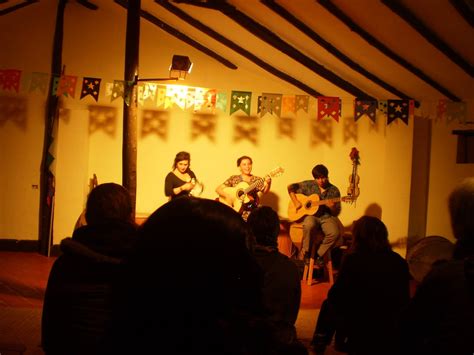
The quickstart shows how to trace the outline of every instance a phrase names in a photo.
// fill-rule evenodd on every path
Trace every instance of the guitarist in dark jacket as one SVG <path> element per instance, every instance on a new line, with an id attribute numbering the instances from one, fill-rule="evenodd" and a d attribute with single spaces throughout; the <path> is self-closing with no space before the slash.
<path id="1" fill-rule="evenodd" d="M 321 203 L 314 214 L 304 216 L 303 223 L 303 231 L 302 244 L 299 256 L 300 259 L 309 259 L 309 254 L 310 242 L 312 233 L 317 230 L 321 230 L 324 236 L 321 241 L 314 241 L 320 244 L 317 250 L 317 257 L 315 261 L 317 266 L 322 267 L 324 263 L 323 257 L 340 238 L 340 232 L 338 216 L 341 210 L 340 197 L 340 192 L 338 188 L 329 182 L 328 174 L 328 170 L 324 165 L 320 164 L 311 169 L 314 180 L 307 180 L 288 185 L 288 192 L 296 213 L 301 212 L 305 209 L 304 202 L 299 200 L 297 194 L 299 194 L 301 200 L 305 195 L 309 198 L 320 200 Z M 327 199 L 326 203 L 322 202 Z M 333 199 L 337 201 L 329 201 Z"/>

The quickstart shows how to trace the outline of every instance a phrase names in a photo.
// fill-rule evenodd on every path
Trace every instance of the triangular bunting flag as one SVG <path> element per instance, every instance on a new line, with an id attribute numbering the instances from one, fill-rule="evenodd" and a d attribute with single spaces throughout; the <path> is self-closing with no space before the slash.
<path id="1" fill-rule="evenodd" d="M 282 96 L 281 94 L 263 93 L 262 92 L 262 96 L 259 99 L 259 107 L 260 117 L 263 117 L 267 112 L 271 114 L 276 114 L 277 118 L 281 116 L 281 106 Z"/>
<path id="2" fill-rule="evenodd" d="M 57 87 L 56 94 L 58 96 L 64 95 L 66 97 L 70 97 L 74 98 L 77 80 L 77 76 L 63 75 L 59 78 L 59 82 Z"/>
<path id="3" fill-rule="evenodd" d="M 325 117 L 331 117 L 338 122 L 341 112 L 341 103 L 340 98 L 336 97 L 318 97 L 318 110 L 317 119 L 320 120 Z"/>
<path id="4" fill-rule="evenodd" d="M 307 95 L 296 95 L 296 111 L 300 110 L 300 109 L 304 110 L 304 112 L 308 113 L 309 101 L 309 96 Z"/>
<path id="5" fill-rule="evenodd" d="M 207 90 L 204 95 L 204 101 L 203 105 L 204 109 L 214 112 L 216 108 L 217 92 L 217 90 L 215 89 L 209 89 L 211 90 Z"/>
<path id="6" fill-rule="evenodd" d="M 217 93 L 216 104 L 216 108 L 222 110 L 220 111 L 226 112 L 227 102 L 228 102 L 227 93 L 225 92 L 219 92 Z"/>
<path id="7" fill-rule="evenodd" d="M 21 70 L 10 69 L 6 69 L 4 70 L 0 70 L 0 88 L 4 90 L 13 90 L 18 93 L 19 91 L 21 74 Z"/>
<path id="8" fill-rule="evenodd" d="M 454 120 L 456 120 L 461 123 L 466 123 L 467 117 L 467 107 L 465 102 L 448 102 L 446 108 L 446 118 L 448 122 L 450 122 Z"/>
<path id="9" fill-rule="evenodd" d="M 296 97 L 294 96 L 283 96 L 282 101 L 282 110 L 283 112 L 287 112 L 296 113 Z"/>
<path id="10" fill-rule="evenodd" d="M 381 102 L 379 99 L 378 104 L 378 109 L 382 114 L 386 115 L 387 113 L 387 107 L 388 105 L 386 100 L 382 100 Z"/>
<path id="11" fill-rule="evenodd" d="M 42 94 L 46 93 L 48 84 L 49 74 L 45 73 L 33 72 L 31 76 L 31 79 L 29 85 L 29 92 L 34 92 L 35 90 L 39 90 Z"/>
<path id="12" fill-rule="evenodd" d="M 447 110 L 447 100 L 445 99 L 441 99 L 438 101 L 437 112 L 437 119 L 442 119 L 442 118 L 445 114 Z"/>
<path id="13" fill-rule="evenodd" d="M 404 123 L 408 125 L 409 111 L 409 100 L 387 100 L 387 125 L 397 119 L 401 119 Z"/>
<path id="14" fill-rule="evenodd" d="M 364 114 L 375 123 L 376 117 L 377 100 L 371 100 L 357 99 L 355 100 L 354 111 L 354 120 L 357 121 L 360 117 L 364 115 Z"/>
<path id="15" fill-rule="evenodd" d="M 84 77 L 83 80 L 80 99 L 81 99 L 87 96 L 87 95 L 91 95 L 97 102 L 98 100 L 101 80 L 100 78 L 96 78 Z"/>
<path id="16" fill-rule="evenodd" d="M 252 94 L 251 92 L 239 91 L 232 91 L 231 97 L 230 114 L 232 114 L 240 109 L 240 110 L 244 111 L 247 115 L 250 115 L 251 101 Z"/>

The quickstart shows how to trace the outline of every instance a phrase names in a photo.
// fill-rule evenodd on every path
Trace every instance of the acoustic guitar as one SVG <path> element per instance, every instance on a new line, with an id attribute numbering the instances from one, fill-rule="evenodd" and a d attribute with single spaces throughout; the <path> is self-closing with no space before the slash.
<path id="1" fill-rule="evenodd" d="M 231 196 L 230 200 L 225 198 L 219 197 L 219 201 L 231 207 L 236 211 L 240 213 L 245 206 L 251 204 L 255 200 L 248 194 L 257 189 L 262 189 L 264 182 L 267 177 L 276 177 L 281 176 L 284 171 L 284 169 L 280 167 L 274 169 L 267 174 L 262 178 L 258 179 L 254 182 L 250 184 L 243 181 L 233 187 L 226 187 L 223 189 L 225 193 Z"/>
<path id="2" fill-rule="evenodd" d="M 290 222 L 296 221 L 307 215 L 314 215 L 318 210 L 320 205 L 327 205 L 334 202 L 346 202 L 351 203 L 355 199 L 351 196 L 342 197 L 323 200 L 320 200 L 319 195 L 315 194 L 308 196 L 301 194 L 295 194 L 297 199 L 302 205 L 297 211 L 292 201 L 290 200 L 288 208 L 288 218 Z"/>

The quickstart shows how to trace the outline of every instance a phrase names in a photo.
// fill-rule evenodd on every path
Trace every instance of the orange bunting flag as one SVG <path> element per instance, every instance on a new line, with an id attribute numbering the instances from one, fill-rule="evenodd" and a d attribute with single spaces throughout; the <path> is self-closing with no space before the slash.
<path id="1" fill-rule="evenodd" d="M 283 96 L 282 101 L 282 111 L 285 112 L 289 112 L 296 113 L 296 97 L 294 96 Z"/>

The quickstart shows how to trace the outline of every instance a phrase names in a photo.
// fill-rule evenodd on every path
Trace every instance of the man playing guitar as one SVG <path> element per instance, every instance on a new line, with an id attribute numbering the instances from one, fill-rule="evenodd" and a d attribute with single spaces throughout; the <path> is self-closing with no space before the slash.
<path id="1" fill-rule="evenodd" d="M 338 188 L 330 183 L 328 177 L 328 170 L 324 165 L 320 164 L 311 169 L 314 180 L 307 180 L 288 185 L 288 192 L 295 209 L 297 211 L 305 207 L 295 194 L 301 194 L 305 196 L 317 195 L 322 203 L 325 200 L 332 200 L 325 203 L 321 204 L 314 214 L 305 216 L 303 222 L 303 230 L 302 245 L 300 250 L 299 259 L 308 259 L 310 246 L 311 234 L 315 229 L 321 229 L 324 236 L 317 250 L 317 258 L 314 263 L 321 268 L 324 264 L 323 257 L 339 239 L 340 236 L 338 216 L 341 210 L 340 196 L 340 192 Z"/>

